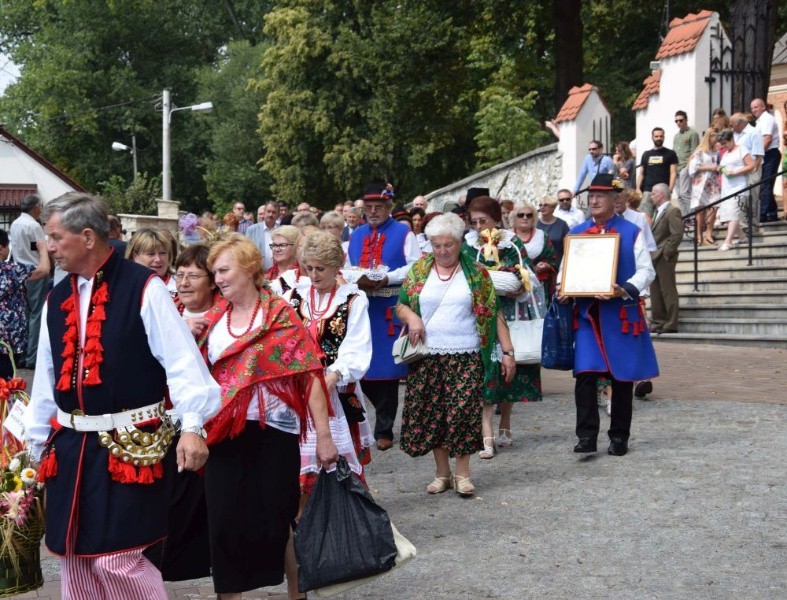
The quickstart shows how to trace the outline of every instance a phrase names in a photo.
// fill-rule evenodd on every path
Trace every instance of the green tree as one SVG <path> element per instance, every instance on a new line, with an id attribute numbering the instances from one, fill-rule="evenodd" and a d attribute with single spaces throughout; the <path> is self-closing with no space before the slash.
<path id="1" fill-rule="evenodd" d="M 235 201 L 243 201 L 248 210 L 253 210 L 270 198 L 271 177 L 259 169 L 258 162 L 264 153 L 262 139 L 255 133 L 259 123 L 257 116 L 265 96 L 253 82 L 262 76 L 261 59 L 265 48 L 262 44 L 255 46 L 246 41 L 230 42 L 222 51 L 217 65 L 206 66 L 201 71 L 199 80 L 200 98 L 212 98 L 215 109 L 208 126 L 209 138 L 209 153 L 204 160 L 205 178 L 209 203 L 221 214 L 228 212 Z"/>
<path id="2" fill-rule="evenodd" d="M 88 189 L 96 190 L 100 181 L 107 181 L 114 173 L 130 174 L 126 158 L 110 152 L 111 141 L 127 142 L 132 132 L 138 137 L 140 171 L 159 172 L 161 168 L 161 113 L 155 110 L 162 89 L 172 89 L 175 104 L 186 105 L 209 99 L 197 97 L 199 69 L 216 61 L 218 52 L 234 34 L 250 39 L 261 36 L 262 15 L 269 3 L 225 0 L 221 11 L 212 0 L 97 0 L 89 2 L 54 0 L 4 0 L 0 6 L 0 48 L 18 65 L 21 75 L 0 100 L 0 121 Z M 172 120 L 172 145 L 173 197 L 188 206 L 206 198 L 206 184 L 203 176 L 210 137 L 206 127 L 209 116 L 178 114 Z M 235 13 L 237 27 L 232 25 L 231 11 Z"/>
<path id="3" fill-rule="evenodd" d="M 146 173 L 140 173 L 129 185 L 123 177 L 116 175 L 112 175 L 109 180 L 98 184 L 101 196 L 107 203 L 110 214 L 131 214 L 154 215 L 157 211 L 157 200 L 160 196 L 161 184 L 161 176 L 151 177 Z"/>

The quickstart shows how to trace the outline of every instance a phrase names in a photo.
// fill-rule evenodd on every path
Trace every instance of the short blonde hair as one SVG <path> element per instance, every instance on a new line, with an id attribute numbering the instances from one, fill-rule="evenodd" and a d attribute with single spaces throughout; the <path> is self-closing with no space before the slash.
<path id="1" fill-rule="evenodd" d="M 545 196 L 541 198 L 540 204 L 542 205 L 557 206 L 558 203 L 556 198 L 551 196 Z"/>
<path id="2" fill-rule="evenodd" d="M 172 266 L 175 258 L 173 254 L 172 236 L 162 229 L 154 228 L 143 228 L 136 231 L 132 236 L 127 248 L 126 257 L 132 260 L 139 254 L 155 251 L 161 248 L 167 251 L 170 266 Z"/>
<path id="3" fill-rule="evenodd" d="M 533 219 L 535 228 L 535 222 L 537 210 L 536 210 L 535 206 L 528 202 L 524 201 L 521 201 L 516 203 L 510 212 L 508 216 L 508 226 L 513 229 L 515 225 L 516 214 L 523 210 L 529 210 L 533 212 L 534 216 Z"/>
<path id="4" fill-rule="evenodd" d="M 230 233 L 220 240 L 216 242 L 211 246 L 207 261 L 208 269 L 212 272 L 216 260 L 223 252 L 230 252 L 242 270 L 252 276 L 256 287 L 259 288 L 264 284 L 263 258 L 255 243 L 249 238 L 242 234 Z"/>
<path id="5" fill-rule="evenodd" d="M 271 238 L 274 236 L 280 236 L 284 238 L 289 242 L 294 244 L 297 243 L 298 237 L 301 234 L 297 227 L 290 225 L 283 225 L 278 228 L 272 231 Z"/>
<path id="6" fill-rule="evenodd" d="M 333 211 L 329 211 L 324 214 L 320 220 L 320 226 L 326 226 L 324 225 L 335 226 L 344 226 L 344 220 L 342 216 Z"/>
<path id="7" fill-rule="evenodd" d="M 344 253 L 341 242 L 336 236 L 326 231 L 321 230 L 310 233 L 304 236 L 298 248 L 298 260 L 302 263 L 312 260 L 327 266 L 339 268 L 344 264 Z"/>
<path id="8" fill-rule="evenodd" d="M 294 215 L 292 219 L 292 225 L 299 229 L 301 229 L 307 226 L 319 226 L 319 221 L 314 213 L 308 212 L 301 212 Z"/>

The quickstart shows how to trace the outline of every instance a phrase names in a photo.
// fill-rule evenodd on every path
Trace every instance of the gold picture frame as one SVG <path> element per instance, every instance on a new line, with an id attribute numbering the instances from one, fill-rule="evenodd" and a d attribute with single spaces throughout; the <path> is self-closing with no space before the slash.
<path id="1" fill-rule="evenodd" d="M 564 257 L 560 293 L 565 296 L 582 297 L 612 294 L 616 276 L 620 241 L 620 235 L 616 233 L 590 235 L 567 235 L 564 239 Z"/>

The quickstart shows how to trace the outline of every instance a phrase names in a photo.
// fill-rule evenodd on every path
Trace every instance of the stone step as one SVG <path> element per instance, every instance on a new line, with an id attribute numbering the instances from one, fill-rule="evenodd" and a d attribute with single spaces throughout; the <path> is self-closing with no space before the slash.
<path id="1" fill-rule="evenodd" d="M 779 318 L 770 319 L 744 318 L 720 318 L 703 318 L 685 317 L 681 316 L 679 323 L 679 329 L 681 333 L 722 334 L 773 336 L 783 336 L 787 339 L 787 319 Z"/>
<path id="2" fill-rule="evenodd" d="M 755 295 L 763 290 L 776 291 L 787 290 L 787 277 L 770 277 L 762 273 L 756 275 L 752 273 L 750 277 L 745 279 L 733 279 L 729 277 L 720 277 L 716 273 L 714 277 L 700 277 L 698 285 L 698 292 L 725 292 L 740 291 Z M 693 291 L 693 278 L 689 276 L 686 281 L 678 281 L 677 286 L 679 294 L 684 295 Z"/>
<path id="3" fill-rule="evenodd" d="M 721 244 L 715 247 L 704 246 L 698 248 L 698 259 L 699 263 L 712 262 L 719 260 L 727 260 L 729 256 L 748 256 L 748 245 L 744 245 L 736 246 L 726 252 L 719 252 L 718 248 Z M 756 241 L 753 246 L 753 256 L 757 257 L 780 256 L 787 256 L 787 244 Z M 678 265 L 684 264 L 693 264 L 694 257 L 693 248 L 690 247 L 685 249 L 681 248 L 678 258 Z"/>
<path id="4" fill-rule="evenodd" d="M 755 227 L 754 234 L 754 243 L 768 243 L 787 244 L 787 222 L 782 221 L 775 224 L 767 224 L 760 227 Z M 684 234 L 684 237 L 679 248 L 683 252 L 693 248 L 693 242 L 691 237 Z M 714 232 L 714 238 L 720 246 L 726 235 L 726 229 L 717 228 Z M 705 249 L 712 250 L 712 247 L 703 247 L 699 249 Z"/>
<path id="5" fill-rule="evenodd" d="M 768 290 L 760 289 L 755 293 L 743 290 L 717 291 L 702 291 L 698 292 L 690 291 L 681 294 L 680 300 L 681 308 L 689 306 L 703 306 L 707 304 L 715 305 L 724 304 L 729 306 L 742 305 L 775 306 L 782 310 L 784 305 L 787 301 L 787 288 L 780 290 Z"/>
<path id="6" fill-rule="evenodd" d="M 681 318 L 702 318 L 715 319 L 724 323 L 729 319 L 740 318 L 753 319 L 768 321 L 782 317 L 785 313 L 783 304 L 760 304 L 748 302 L 743 302 L 735 304 L 722 304 L 706 302 L 701 304 L 687 304 L 686 299 L 680 298 L 680 312 Z M 758 296 L 750 295 L 749 300 L 755 300 Z"/>
<path id="7" fill-rule="evenodd" d="M 703 344 L 725 345 L 747 347 L 780 348 L 787 349 L 787 336 L 769 335 L 710 334 L 704 333 L 671 333 L 654 335 L 653 340 L 658 344 L 665 343 L 680 343 Z"/>
<path id="8" fill-rule="evenodd" d="M 698 272 L 727 271 L 733 269 L 748 269 L 748 249 L 738 247 L 725 252 L 716 252 L 714 256 L 702 256 L 698 262 Z M 787 264 L 787 247 L 768 249 L 769 253 L 764 253 L 764 249 L 755 248 L 752 257 L 752 266 L 767 267 L 776 267 Z M 693 260 L 689 261 L 679 261 L 676 266 L 676 273 L 693 272 L 694 266 Z"/>
<path id="9" fill-rule="evenodd" d="M 706 267 L 698 271 L 698 277 L 701 284 L 704 281 L 710 282 L 713 281 L 756 281 L 781 280 L 787 281 L 787 264 L 783 266 L 756 266 L 727 269 L 715 267 Z M 693 283 L 693 271 L 685 271 L 683 272 L 676 272 L 676 281 L 679 283 Z M 777 286 L 766 286 L 772 289 Z"/>

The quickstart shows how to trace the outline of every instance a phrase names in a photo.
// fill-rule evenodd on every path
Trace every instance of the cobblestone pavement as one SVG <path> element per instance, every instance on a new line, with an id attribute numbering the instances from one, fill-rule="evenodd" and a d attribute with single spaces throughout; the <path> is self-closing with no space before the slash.
<path id="1" fill-rule="evenodd" d="M 424 488 L 434 475 L 431 457 L 412 459 L 396 448 L 385 453 L 375 452 L 367 473 L 376 500 L 387 508 L 395 525 L 418 547 L 418 557 L 407 565 L 341 597 L 349 599 L 573 598 L 583 595 L 624 598 L 787 598 L 787 490 L 783 457 L 787 456 L 787 404 L 780 386 L 787 354 L 780 350 L 657 344 L 662 372 L 650 401 L 636 400 L 630 452 L 626 457 L 608 457 L 602 433 L 598 454 L 583 458 L 572 453 L 574 434 L 573 380 L 569 373 L 544 372 L 544 402 L 516 406 L 513 417 L 514 445 L 487 462 L 473 457 L 471 465 L 477 496 L 464 500 L 451 491 L 433 497 Z M 19 597 L 60 599 L 57 561 L 48 556 L 43 561 L 46 587 Z M 209 579 L 168 585 L 171 598 L 215 598 Z M 283 587 L 246 593 L 243 598 L 286 598 Z"/>

